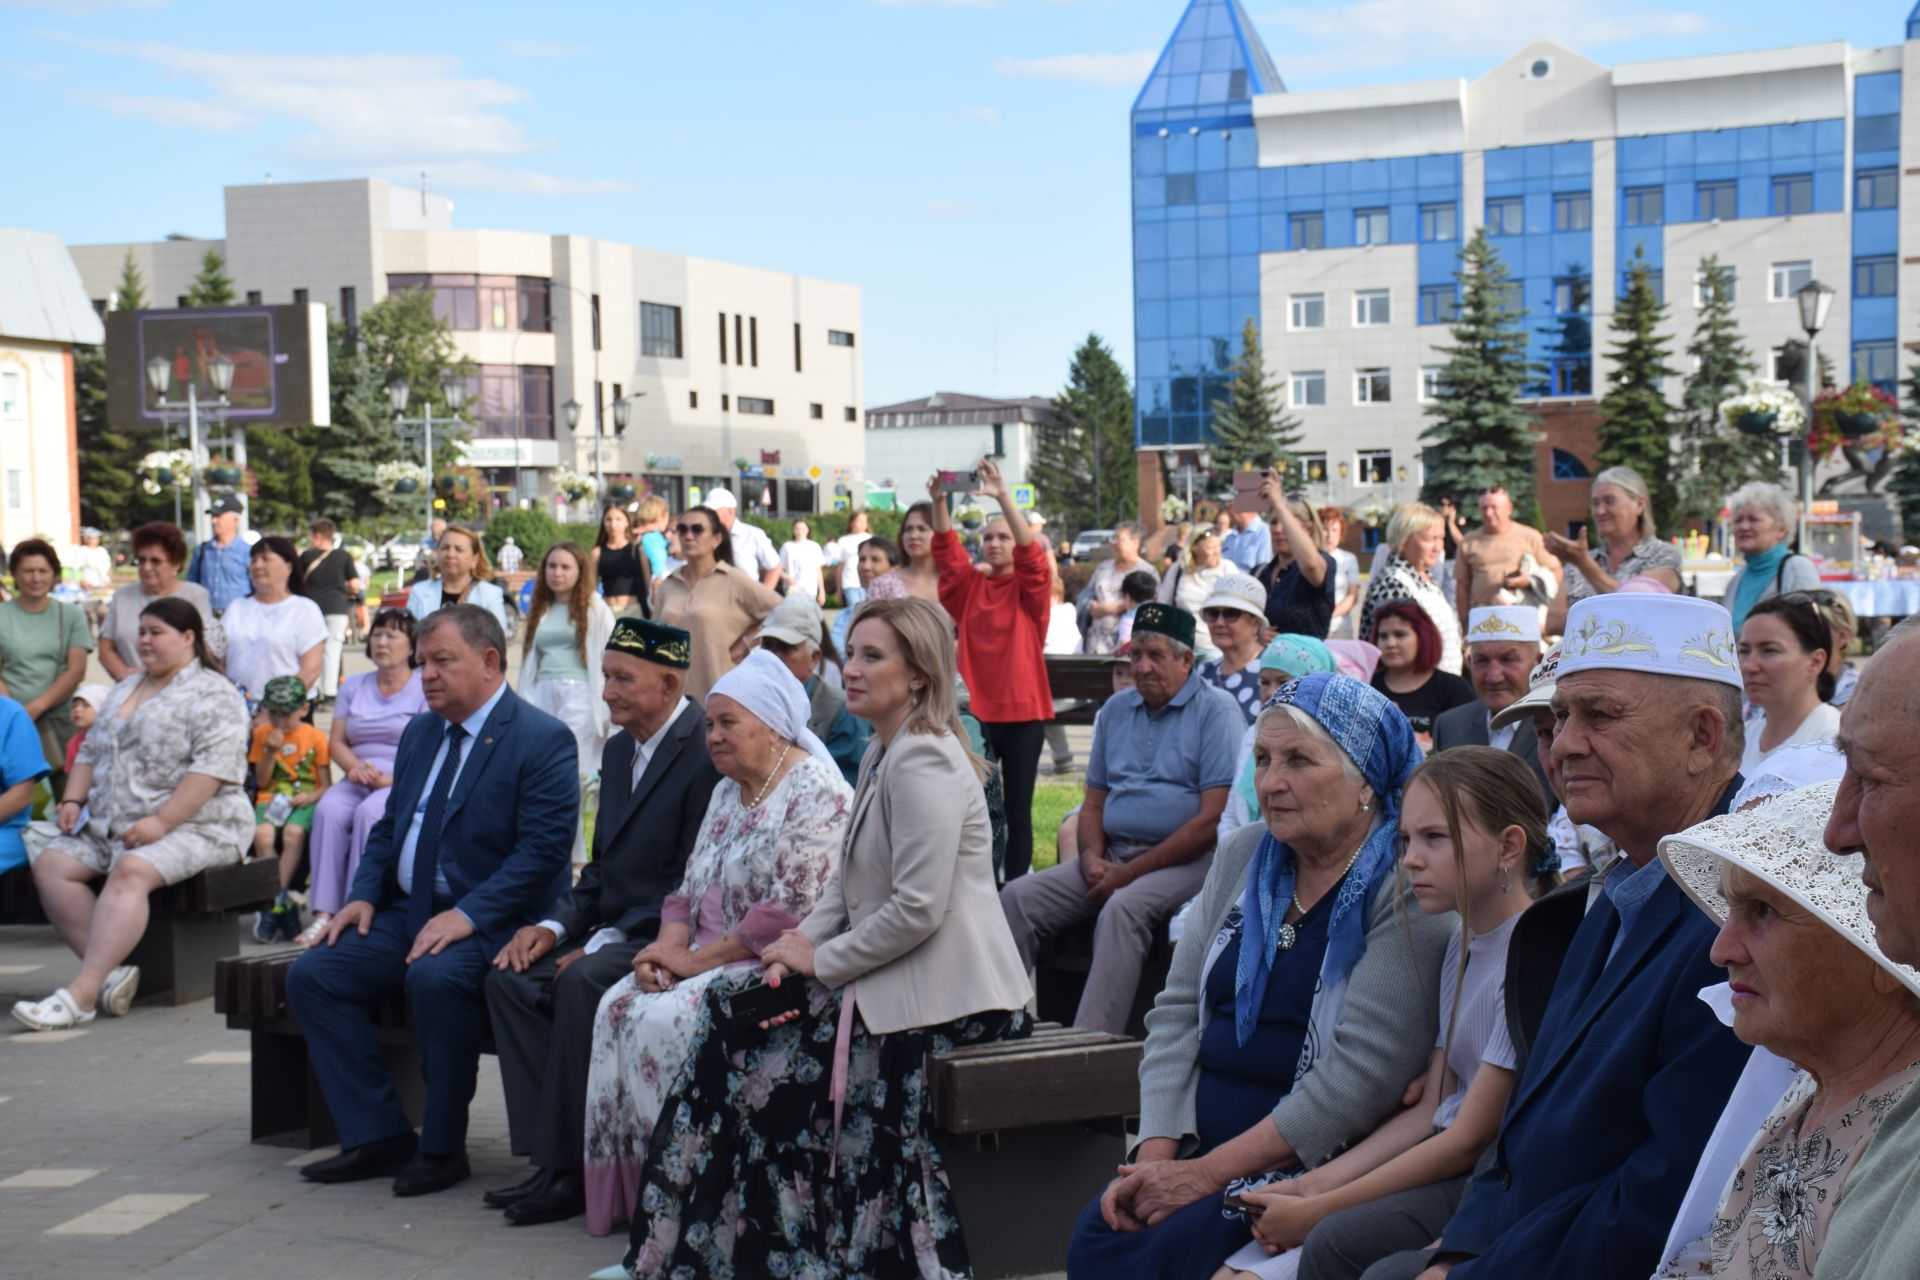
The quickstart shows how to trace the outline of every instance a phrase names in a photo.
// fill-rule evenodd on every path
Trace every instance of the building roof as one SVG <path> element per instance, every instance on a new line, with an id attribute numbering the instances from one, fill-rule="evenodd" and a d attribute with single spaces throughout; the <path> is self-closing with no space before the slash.
<path id="1" fill-rule="evenodd" d="M 1041 422 L 1051 415 L 1055 403 L 1048 397 L 987 397 L 949 392 L 937 392 L 930 396 L 869 409 L 866 414 L 866 425 L 869 430 L 917 426 L 959 426 L 1014 422 Z"/>
<path id="2" fill-rule="evenodd" d="M 1238 102 L 1258 95 L 1287 92 L 1284 83 L 1239 0 L 1191 0 L 1134 103 L 1134 112 L 1164 108 L 1185 109 Z"/>
<path id="3" fill-rule="evenodd" d="M 0 227 L 0 337 L 71 344 L 99 344 L 105 341 L 104 327 L 85 290 L 77 267 L 61 240 L 50 233 Z"/>

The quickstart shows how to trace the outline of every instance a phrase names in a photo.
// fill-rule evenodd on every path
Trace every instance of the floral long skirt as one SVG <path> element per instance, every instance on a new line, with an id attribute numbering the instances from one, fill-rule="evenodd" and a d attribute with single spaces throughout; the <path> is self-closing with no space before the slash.
<path id="1" fill-rule="evenodd" d="M 937 1027 L 873 1036 L 856 1014 L 852 1021 L 837 1168 L 832 1170 L 835 1116 L 830 1091 L 842 995 L 812 982 L 810 1006 L 798 1019 L 770 1031 L 728 1022 L 718 1003 L 733 983 L 716 983 L 708 989 L 708 1017 L 655 1128 L 645 1158 L 625 1265 L 633 1276 L 659 1280 L 783 1277 L 947 1280 L 971 1275 L 967 1252 L 945 1174 L 930 1132 L 924 1058 L 955 1046 L 1028 1036 L 1032 1018 L 1023 1010 L 988 1012 Z"/>

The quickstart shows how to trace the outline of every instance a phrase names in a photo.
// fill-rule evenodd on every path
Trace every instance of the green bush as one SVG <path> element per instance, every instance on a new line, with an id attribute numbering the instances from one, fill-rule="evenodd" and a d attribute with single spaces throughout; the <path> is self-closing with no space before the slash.
<path id="1" fill-rule="evenodd" d="M 500 512 L 492 518 L 482 534 L 490 559 L 497 563 L 500 549 L 506 537 L 512 536 L 523 554 L 523 567 L 529 569 L 536 567 L 549 547 L 567 536 L 560 524 L 544 511 L 535 509 L 517 509 Z"/>

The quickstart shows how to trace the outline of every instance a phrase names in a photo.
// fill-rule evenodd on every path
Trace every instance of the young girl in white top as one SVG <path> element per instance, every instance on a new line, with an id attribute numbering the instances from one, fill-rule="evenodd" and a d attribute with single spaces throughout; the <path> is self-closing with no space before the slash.
<path id="1" fill-rule="evenodd" d="M 1496 1133 L 1513 1082 L 1516 1057 L 1507 1029 L 1503 990 L 1508 943 L 1516 920 L 1537 894 L 1558 883 L 1557 858 L 1547 834 L 1547 816 L 1536 779 L 1518 757 L 1489 747 L 1462 747 L 1429 758 L 1407 783 L 1401 817 L 1402 877 L 1427 915 L 1458 912 L 1462 928 L 1447 950 L 1441 977 L 1439 1033 L 1421 1098 L 1342 1155 L 1307 1173 L 1245 1194 L 1255 1240 L 1228 1259 L 1214 1280 L 1288 1280 L 1317 1249 L 1337 1249 L 1344 1269 L 1363 1268 L 1398 1252 L 1428 1248 L 1439 1236 L 1463 1196 L 1471 1170 Z"/>
<path id="2" fill-rule="evenodd" d="M 601 659 L 616 620 L 612 609 L 596 591 L 587 553 L 576 542 L 555 542 L 544 554 L 525 626 L 519 693 L 532 705 L 563 721 L 575 736 L 584 801 L 590 800 L 599 771 L 602 750 L 611 730 L 610 712 L 602 698 L 603 680 Z M 574 864 L 585 862 L 583 828 L 577 825 Z"/>

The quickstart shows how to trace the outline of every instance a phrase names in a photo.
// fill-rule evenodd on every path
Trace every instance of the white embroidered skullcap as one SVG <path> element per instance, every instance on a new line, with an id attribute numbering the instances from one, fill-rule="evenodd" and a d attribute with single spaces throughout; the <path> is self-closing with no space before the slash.
<path id="1" fill-rule="evenodd" d="M 1724 866 L 1735 866 L 1782 893 L 1846 939 L 1915 994 L 1920 996 L 1920 971 L 1889 959 L 1880 949 L 1867 909 L 1868 892 L 1861 878 L 1865 858 L 1858 854 L 1834 855 L 1824 843 L 1824 831 L 1840 783 L 1827 780 L 1791 791 L 1751 808 L 1714 817 L 1659 842 L 1659 855 L 1674 880 L 1717 924 L 1726 921 L 1730 908 L 1719 887 Z"/>
<path id="2" fill-rule="evenodd" d="M 1541 640 L 1540 618 L 1537 608 L 1523 606 L 1489 606 L 1470 609 L 1465 639 L 1468 644 L 1487 641 L 1539 644 Z"/>
<path id="3" fill-rule="evenodd" d="M 1586 670 L 1621 670 L 1712 681 L 1742 688 L 1730 615 L 1721 605 L 1689 596 L 1633 593 L 1612 593 L 1580 599 L 1569 611 L 1556 680 Z"/>

